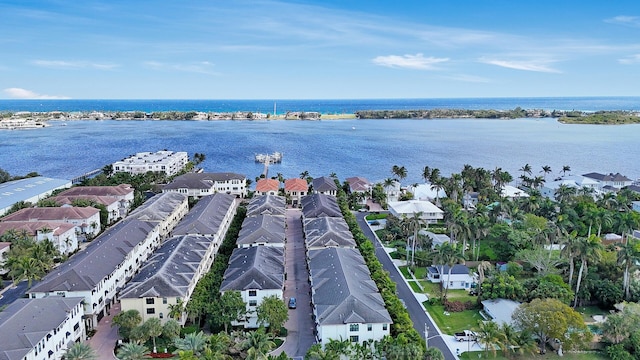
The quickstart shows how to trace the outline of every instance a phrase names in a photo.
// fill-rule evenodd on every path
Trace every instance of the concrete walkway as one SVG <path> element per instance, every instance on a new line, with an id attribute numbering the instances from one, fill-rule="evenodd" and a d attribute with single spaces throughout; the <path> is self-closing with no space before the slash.
<path id="1" fill-rule="evenodd" d="M 97 326 L 95 335 L 88 341 L 89 345 L 95 350 L 98 355 L 97 360 L 115 360 L 114 349 L 119 338 L 118 333 L 118 326 L 112 326 L 113 316 L 117 315 L 120 311 L 120 303 L 118 302 L 112 306 L 110 314 L 101 319 Z"/>

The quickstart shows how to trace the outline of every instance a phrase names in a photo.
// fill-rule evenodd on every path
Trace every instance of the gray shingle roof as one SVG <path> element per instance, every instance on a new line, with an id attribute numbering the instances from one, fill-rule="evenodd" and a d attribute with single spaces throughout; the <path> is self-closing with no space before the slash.
<path id="1" fill-rule="evenodd" d="M 343 218 L 323 217 L 321 218 L 314 218 L 304 219 L 303 224 L 306 245 L 307 249 L 330 247 L 355 247 L 356 244 L 346 222 Z"/>
<path id="2" fill-rule="evenodd" d="M 181 236 L 175 236 L 166 241 L 144 264 L 137 275 L 133 278 L 121 292 L 120 298 L 167 297 L 186 297 L 188 288 L 191 283 L 204 256 L 211 243 L 211 238 L 199 235 L 185 235 Z"/>
<path id="3" fill-rule="evenodd" d="M 304 218 L 329 217 L 342 217 L 342 214 L 338 204 L 336 198 L 328 195 L 320 194 L 307 195 L 301 199 L 302 210 Z"/>
<path id="4" fill-rule="evenodd" d="M 622 182 L 631 181 L 630 179 L 623 175 L 619 173 L 614 174 L 612 173 L 606 174 L 602 174 L 594 172 L 590 173 L 587 173 L 582 176 L 586 177 L 600 181 L 611 181 Z"/>
<path id="5" fill-rule="evenodd" d="M 245 180 L 245 175 L 234 173 L 225 172 L 223 173 L 189 173 L 181 175 L 175 178 L 171 183 L 166 185 L 163 189 L 179 189 L 183 188 L 192 189 L 208 189 L 212 188 L 214 182 L 221 182 L 231 180 Z"/>
<path id="6" fill-rule="evenodd" d="M 313 290 L 312 301 L 315 306 L 319 325 L 332 325 L 352 323 L 391 323 L 392 321 L 381 296 L 375 284 L 371 278 L 368 268 L 358 250 L 346 248 L 331 248 L 319 250 L 312 250 L 308 251 L 311 282 Z"/>
<path id="7" fill-rule="evenodd" d="M 29 290 L 30 293 L 61 291 L 91 291 L 105 277 L 110 274 L 122 263 L 129 252 L 146 238 L 148 233 L 155 228 L 156 224 L 135 219 L 128 218 L 113 226 L 92 241 L 85 251 L 76 254 L 53 270 Z"/>
<path id="8" fill-rule="evenodd" d="M 252 217 L 248 217 L 243 221 L 241 229 L 238 236 L 237 243 L 239 245 L 262 244 L 284 244 L 285 240 L 285 218 L 281 216 L 265 215 L 259 215 Z"/>
<path id="9" fill-rule="evenodd" d="M 313 190 L 316 191 L 324 192 L 331 191 L 336 191 L 337 187 L 333 178 L 329 177 L 323 176 L 324 177 L 314 178 L 312 182 Z"/>
<path id="10" fill-rule="evenodd" d="M 0 313 L 0 360 L 20 360 L 36 346 L 49 332 L 63 324 L 69 312 L 81 302 L 83 298 L 50 297 L 38 299 L 19 299 L 15 301 Z"/>
<path id="11" fill-rule="evenodd" d="M 251 289 L 282 289 L 284 285 L 284 253 L 282 248 L 263 246 L 245 248 L 235 248 L 229 260 L 229 265 L 224 275 L 220 290 L 222 291 L 235 290 L 241 291 Z"/>
<path id="12" fill-rule="evenodd" d="M 254 216 L 264 214 L 275 215 L 279 215 L 284 216 L 286 207 L 286 200 L 283 196 L 266 195 L 261 196 L 257 196 L 252 199 L 247 207 L 247 216 Z"/>
<path id="13" fill-rule="evenodd" d="M 148 200 L 142 205 L 129 214 L 128 218 L 135 218 L 144 221 L 163 221 L 169 217 L 175 209 L 187 199 L 186 195 L 178 193 L 162 193 L 154 196 Z"/>
<path id="14" fill-rule="evenodd" d="M 235 196 L 228 194 L 219 193 L 203 197 L 198 202 L 178 224 L 172 232 L 173 235 L 199 234 L 206 235 L 213 235 L 217 232 L 227 212 L 235 200 Z"/>
<path id="15" fill-rule="evenodd" d="M 448 275 L 449 273 L 449 267 L 448 265 L 444 265 L 436 264 L 438 265 L 434 265 L 427 268 L 428 271 L 434 273 L 440 273 L 444 275 Z M 469 274 L 469 269 L 466 265 L 460 264 L 455 264 L 451 269 L 451 274 L 454 275 L 460 275 Z"/>

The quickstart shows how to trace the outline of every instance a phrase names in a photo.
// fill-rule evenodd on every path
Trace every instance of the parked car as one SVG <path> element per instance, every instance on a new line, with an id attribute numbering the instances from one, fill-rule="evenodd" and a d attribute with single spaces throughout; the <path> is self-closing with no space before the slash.
<path id="1" fill-rule="evenodd" d="M 297 302 L 295 297 L 291 297 L 289 300 L 288 307 L 290 309 L 296 309 L 297 306 Z"/>
<path id="2" fill-rule="evenodd" d="M 478 338 L 475 332 L 468 330 L 464 330 L 463 332 L 459 332 L 454 334 L 455 339 L 460 342 L 467 341 L 474 341 Z"/>

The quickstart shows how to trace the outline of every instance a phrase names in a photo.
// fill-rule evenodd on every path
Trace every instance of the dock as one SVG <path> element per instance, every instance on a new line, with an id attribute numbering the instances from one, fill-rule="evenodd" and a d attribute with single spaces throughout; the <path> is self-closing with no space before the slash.
<path id="1" fill-rule="evenodd" d="M 283 162 L 282 161 L 282 153 L 278 152 L 274 152 L 273 154 L 255 154 L 255 162 L 264 164 L 264 168 L 263 173 L 264 177 L 268 177 L 268 169 L 270 165 Z"/>

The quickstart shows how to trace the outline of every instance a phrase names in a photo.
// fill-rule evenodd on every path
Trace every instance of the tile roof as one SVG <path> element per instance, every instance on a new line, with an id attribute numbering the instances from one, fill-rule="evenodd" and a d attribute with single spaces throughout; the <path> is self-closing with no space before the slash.
<path id="1" fill-rule="evenodd" d="M 256 191 L 263 192 L 276 191 L 276 193 L 279 189 L 280 183 L 278 180 L 274 179 L 259 179 L 256 184 Z"/>
<path id="2" fill-rule="evenodd" d="M 58 196 L 84 196 L 88 195 L 95 196 L 125 196 L 134 192 L 134 188 L 128 184 L 122 184 L 115 186 L 76 186 L 66 190 L 58 194 Z"/>
<path id="3" fill-rule="evenodd" d="M 220 291 L 258 289 L 262 290 L 269 289 L 282 289 L 284 285 L 284 252 L 282 248 L 263 246 L 257 246 L 246 248 L 235 248 L 229 260 L 229 265 L 224 274 Z"/>
<path id="4" fill-rule="evenodd" d="M 392 321 L 381 296 L 375 284 L 371 278 L 368 268 L 358 250 L 346 248 L 331 248 L 319 250 L 312 250 L 308 251 L 311 282 L 313 290 L 312 301 L 316 310 L 318 325 L 335 325 L 351 323 L 391 323 Z"/>
<path id="5" fill-rule="evenodd" d="M 312 184 L 314 191 L 318 191 L 322 192 L 333 191 L 337 190 L 337 187 L 335 183 L 334 178 L 323 176 L 324 177 L 315 178 L 313 179 Z"/>
<path id="6" fill-rule="evenodd" d="M 30 293 L 35 293 L 61 291 L 91 291 L 105 277 L 111 274 L 124 260 L 129 253 L 140 243 L 145 240 L 148 234 L 156 227 L 155 223 L 142 221 L 132 218 L 127 218 L 114 225 L 92 241 L 85 251 L 77 253 L 68 260 L 54 269 L 28 291 Z"/>
<path id="7" fill-rule="evenodd" d="M 365 178 L 363 177 L 351 177 L 345 179 L 349 185 L 351 191 L 367 191 L 370 189 L 371 185 L 369 181 Z"/>
<path id="8" fill-rule="evenodd" d="M 17 221 L 13 222 L 0 222 L 0 236 L 6 232 L 11 230 L 15 230 L 19 232 L 24 230 L 31 236 L 36 236 L 38 231 L 45 228 L 52 230 L 54 235 L 57 236 L 75 228 L 75 225 L 68 223 L 61 222 L 43 221 Z"/>
<path id="9" fill-rule="evenodd" d="M 1 219 L 1 221 L 29 221 L 38 220 L 42 221 L 49 220 L 55 220 L 70 219 L 81 220 L 89 218 L 99 213 L 98 209 L 91 207 L 40 207 L 38 208 L 24 208 Z"/>
<path id="10" fill-rule="evenodd" d="M 349 229 L 347 224 L 343 218 L 325 217 L 319 218 L 311 218 L 303 220 L 303 226 L 307 250 L 308 249 L 331 247 L 356 247 L 355 241 Z"/>
<path id="11" fill-rule="evenodd" d="M 74 201 L 83 199 L 107 206 L 111 205 L 119 201 L 117 197 L 113 196 L 84 195 L 59 195 L 49 198 L 54 201 L 60 205 L 73 205 Z"/>
<path id="12" fill-rule="evenodd" d="M 221 224 L 229 209 L 234 204 L 235 196 L 230 194 L 218 193 L 208 196 L 202 197 L 183 219 L 178 223 L 172 232 L 173 235 L 199 234 L 206 235 L 212 235 L 217 233 Z"/>
<path id="13" fill-rule="evenodd" d="M 21 360 L 41 341 L 45 338 L 47 334 L 57 328 L 64 323 L 72 310 L 82 302 L 84 298 L 77 298 L 49 297 L 51 298 L 31 299 L 20 298 L 16 300 L 0 313 L 0 360 Z"/>
<path id="14" fill-rule="evenodd" d="M 265 215 L 259 215 L 251 217 L 246 217 L 243 222 L 238 236 L 237 243 L 239 245 L 266 244 L 284 244 L 285 240 L 285 218 L 281 216 Z"/>
<path id="15" fill-rule="evenodd" d="M 286 179 L 285 182 L 285 191 L 308 191 L 308 184 L 306 180 L 304 179 L 296 178 L 292 178 L 290 179 Z"/>
<path id="16" fill-rule="evenodd" d="M 286 212 L 286 200 L 283 196 L 267 195 L 253 197 L 247 207 L 247 216 L 254 216 L 262 214 L 275 215 L 279 215 L 284 216 Z"/>
<path id="17" fill-rule="evenodd" d="M 323 217 L 342 217 L 342 214 L 338 204 L 336 198 L 325 194 L 314 194 L 303 197 L 301 200 L 302 210 L 304 218 Z"/>
<path id="18" fill-rule="evenodd" d="M 168 240 L 144 263 L 139 272 L 126 286 L 120 293 L 120 298 L 167 297 L 186 297 L 188 290 L 211 243 L 212 239 L 201 235 L 183 235 L 173 237 Z"/>

